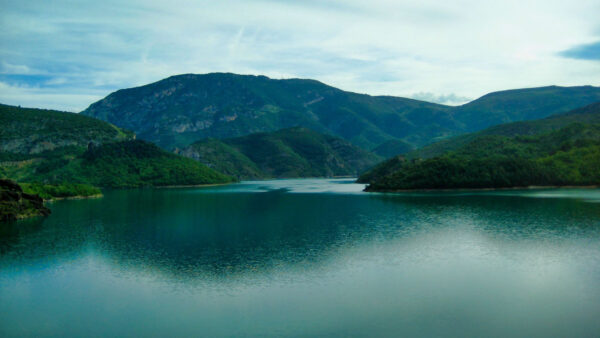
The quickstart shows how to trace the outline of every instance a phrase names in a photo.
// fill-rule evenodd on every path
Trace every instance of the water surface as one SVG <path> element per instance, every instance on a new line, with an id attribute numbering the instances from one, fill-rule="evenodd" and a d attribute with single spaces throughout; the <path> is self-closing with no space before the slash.
<path id="1" fill-rule="evenodd" d="M 440 193 L 368 194 L 350 180 L 281 180 L 242 183 L 228 186 L 187 189 L 148 189 L 106 192 L 104 199 L 63 201 L 51 204 L 53 214 L 45 219 L 28 220 L 0 227 L 0 336 L 361 336 L 598 336 L 600 328 L 600 190 L 560 190 Z"/>

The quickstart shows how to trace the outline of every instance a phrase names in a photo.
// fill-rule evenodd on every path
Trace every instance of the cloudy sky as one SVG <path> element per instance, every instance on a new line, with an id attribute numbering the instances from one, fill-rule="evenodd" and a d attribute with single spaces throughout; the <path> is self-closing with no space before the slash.
<path id="1" fill-rule="evenodd" d="M 0 0 L 0 102 L 17 105 L 78 111 L 115 90 L 150 83 L 171 75 L 186 73 L 231 72 L 247 74 L 263 74 L 273 78 L 313 78 L 342 89 L 375 95 L 396 95 L 452 104 L 458 104 L 495 90 L 552 85 L 600 85 L 600 0 L 496 0 L 419 1 L 405 0 L 297 0 L 280 1 L 270 0 L 168 1 Z"/>

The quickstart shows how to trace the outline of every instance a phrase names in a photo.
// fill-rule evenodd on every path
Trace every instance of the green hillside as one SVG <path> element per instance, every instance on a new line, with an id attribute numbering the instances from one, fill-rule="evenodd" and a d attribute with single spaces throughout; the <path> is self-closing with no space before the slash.
<path id="1" fill-rule="evenodd" d="M 230 182 L 232 178 L 223 175 L 197 162 L 165 151 L 150 143 L 144 141 L 134 140 L 134 135 L 105 122 L 88 117 L 75 114 L 46 110 L 20 108 L 2 105 L 0 111 L 3 127 L 0 131 L 0 178 L 9 178 L 21 182 L 41 184 L 27 186 L 35 187 L 35 191 L 53 197 L 68 197 L 80 192 L 94 195 L 98 191 L 88 185 L 103 187 L 126 187 L 209 184 Z"/>
<path id="2" fill-rule="evenodd" d="M 373 149 L 372 148 L 372 152 L 378 155 L 383 157 L 388 158 L 395 156 L 399 154 L 402 154 L 410 152 L 416 148 L 409 143 L 401 140 L 389 140 L 380 145 Z"/>
<path id="3" fill-rule="evenodd" d="M 467 144 L 472 142 L 480 137 L 493 135 L 504 136 L 534 135 L 559 129 L 575 122 L 588 123 L 600 123 L 600 101 L 581 108 L 576 109 L 566 113 L 556 114 L 543 119 L 528 121 L 524 121 L 498 125 L 486 129 L 479 132 L 466 134 L 431 144 L 406 154 L 407 158 L 431 158 L 459 148 Z"/>
<path id="4" fill-rule="evenodd" d="M 0 175 L 12 178 L 22 182 L 39 182 L 47 184 L 73 183 L 88 184 L 101 187 L 120 188 L 127 188 L 147 186 L 196 185 L 232 182 L 232 179 L 209 168 L 196 161 L 167 152 L 153 144 L 139 140 L 132 140 L 105 144 L 91 148 L 77 155 L 72 154 L 43 159 L 38 158 L 14 163 L 6 163 L 1 167 Z"/>
<path id="5" fill-rule="evenodd" d="M 361 176 L 360 181 L 371 184 L 367 187 L 367 191 L 390 191 L 408 189 L 498 188 L 535 186 L 594 185 L 600 184 L 600 123 L 591 123 L 600 121 L 600 105 L 596 104 L 591 106 L 549 119 L 528 122 L 526 125 L 514 124 L 495 127 L 496 131 L 504 131 L 508 136 L 496 134 L 480 133 L 469 135 L 469 140 L 457 148 L 432 158 L 408 160 L 402 157 L 397 157 L 383 163 Z M 586 123 L 572 121 L 586 121 Z"/>
<path id="6" fill-rule="evenodd" d="M 133 133 L 123 130 L 103 121 L 83 115 L 58 111 L 16 107 L 0 104 L 0 152 L 18 154 L 38 154 L 53 151 L 66 147 L 86 147 L 91 142 L 100 144 L 107 142 L 121 141 L 133 138 Z"/>
<path id="7" fill-rule="evenodd" d="M 300 79 L 276 80 L 261 76 L 250 76 L 220 73 L 202 75 L 187 74 L 175 76 L 141 87 L 120 90 L 93 104 L 81 113 L 104 120 L 134 131 L 140 138 L 154 142 L 167 149 L 181 148 L 200 139 L 237 137 L 259 132 L 267 132 L 298 126 L 341 137 L 365 149 L 373 149 L 391 140 L 399 140 L 411 147 L 421 146 L 450 137 L 501 123 L 544 117 L 600 101 L 600 87 L 549 87 L 508 91 L 489 94 L 464 106 L 453 107 L 398 97 L 365 95 L 343 91 L 317 81 Z"/>
<path id="8" fill-rule="evenodd" d="M 182 155 L 196 159 L 216 170 L 241 179 L 276 178 L 310 177 L 354 176 L 378 162 L 381 158 L 357 147 L 342 139 L 318 133 L 305 128 L 297 127 L 269 133 L 258 133 L 236 138 L 225 139 L 221 140 L 209 139 L 195 143 L 181 151 Z"/>
<path id="9" fill-rule="evenodd" d="M 179 152 L 179 154 L 199 161 L 217 171 L 241 179 L 255 179 L 268 177 L 268 175 L 260 170 L 257 165 L 233 145 L 226 144 L 227 140 L 207 139 L 202 141 L 195 143 Z"/>
<path id="10" fill-rule="evenodd" d="M 454 116 L 465 124 L 465 130 L 470 132 L 480 130 L 492 126 L 516 121 L 540 119 L 554 114 L 567 112 L 600 101 L 599 93 L 600 88 L 591 86 L 569 87 L 548 86 L 548 87 L 509 90 L 487 94 L 480 98 L 457 108 Z"/>

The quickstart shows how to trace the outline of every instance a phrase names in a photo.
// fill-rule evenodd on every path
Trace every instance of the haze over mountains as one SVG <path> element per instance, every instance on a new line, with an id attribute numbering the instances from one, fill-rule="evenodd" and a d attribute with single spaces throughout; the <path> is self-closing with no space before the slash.
<path id="1" fill-rule="evenodd" d="M 488 94 L 463 106 L 453 107 L 404 98 L 385 96 L 371 96 L 343 91 L 314 80 L 294 79 L 276 80 L 261 76 L 238 75 L 227 73 L 213 73 L 201 75 L 189 74 L 175 76 L 144 86 L 120 90 L 91 105 L 82 114 L 95 117 L 134 131 L 140 138 L 154 142 L 167 149 L 186 146 L 204 138 L 228 138 L 298 126 L 341 137 L 369 151 L 390 141 L 402 141 L 393 146 L 403 145 L 407 149 L 423 146 L 442 139 L 502 123 L 541 118 L 600 101 L 600 88 L 591 86 L 573 87 L 548 87 L 512 90 Z"/>

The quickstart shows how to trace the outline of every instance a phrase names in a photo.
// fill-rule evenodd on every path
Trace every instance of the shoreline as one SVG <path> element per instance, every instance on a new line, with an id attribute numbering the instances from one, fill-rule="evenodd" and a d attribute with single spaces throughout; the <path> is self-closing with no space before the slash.
<path id="1" fill-rule="evenodd" d="M 583 186 L 571 185 L 567 185 L 563 186 L 535 186 L 513 187 L 489 188 L 450 188 L 428 189 L 406 189 L 384 190 L 368 190 L 365 188 L 364 192 L 383 193 L 418 192 L 471 192 L 498 191 L 523 190 L 539 190 L 562 189 L 596 189 L 600 188 L 600 185 L 587 185 Z"/>
<path id="2" fill-rule="evenodd" d="M 158 186 L 151 186 L 147 187 L 131 188 L 134 189 L 144 188 L 161 189 L 166 189 L 187 188 L 198 188 L 205 187 L 222 186 L 239 183 L 240 182 L 230 182 L 228 183 L 215 183 L 207 184 L 187 185 L 178 185 Z"/>
<path id="3" fill-rule="evenodd" d="M 88 199 L 103 198 L 104 196 L 101 192 L 100 194 L 96 194 L 87 196 L 77 195 L 78 196 L 60 197 L 56 197 L 49 199 L 44 199 L 44 202 L 51 202 L 65 200 L 75 200 Z"/>

